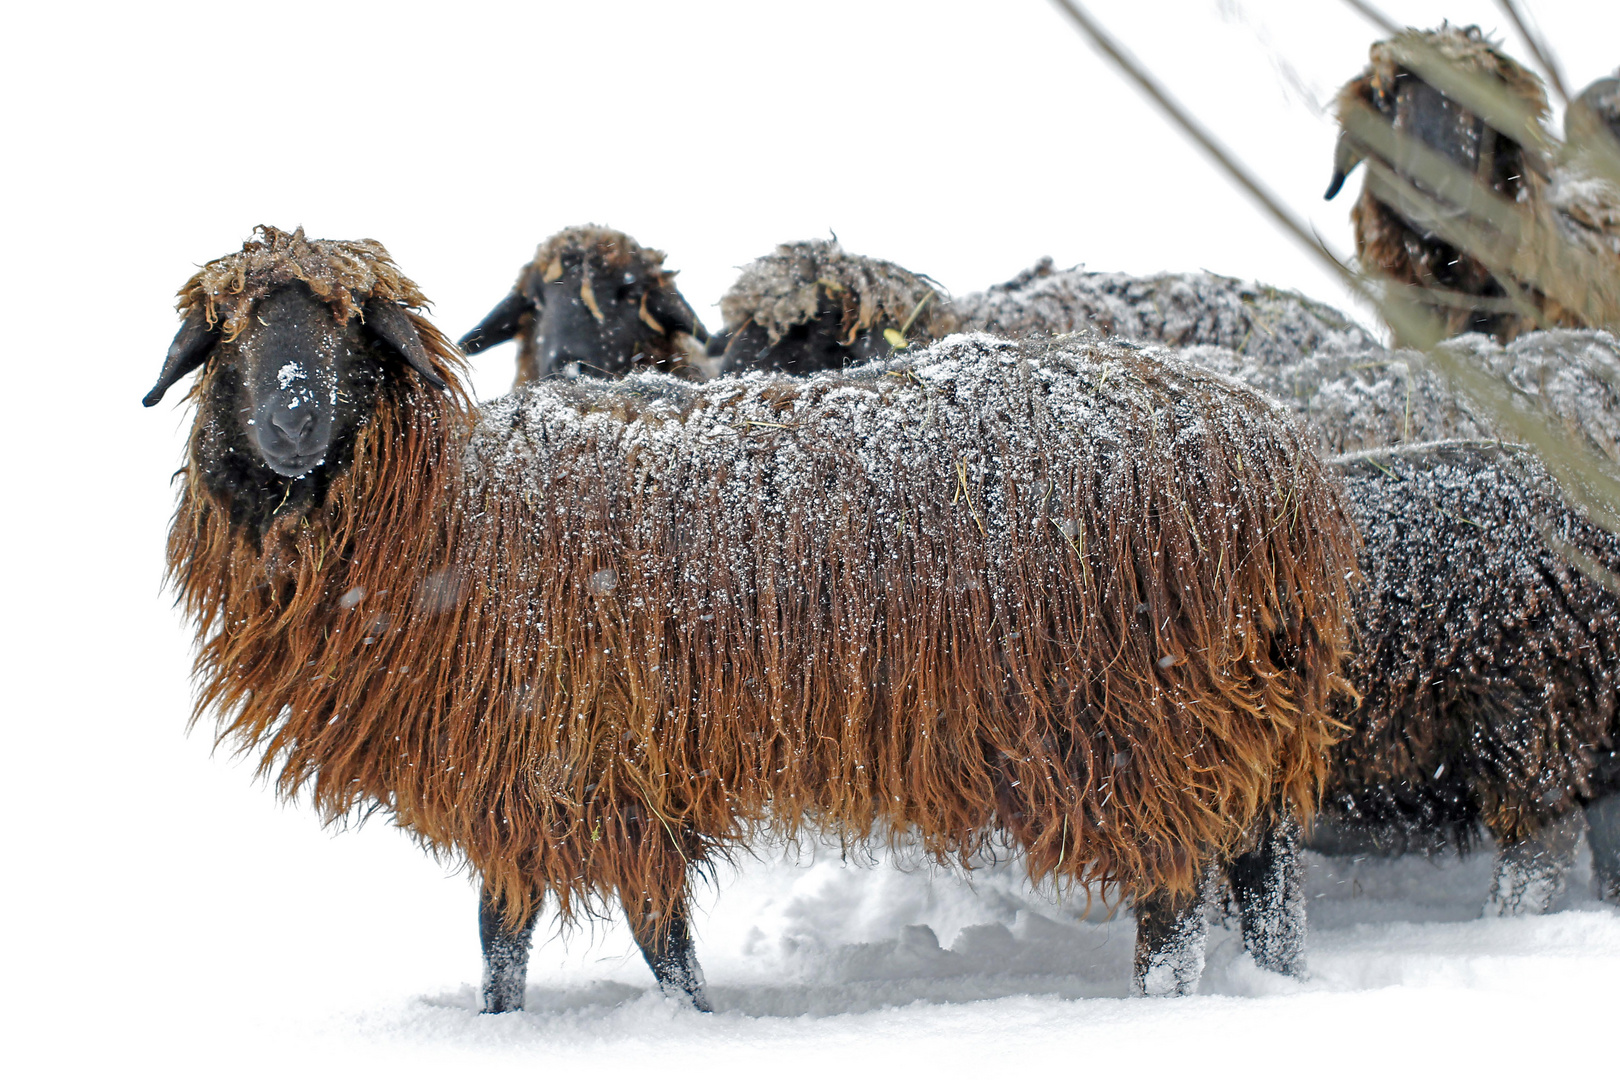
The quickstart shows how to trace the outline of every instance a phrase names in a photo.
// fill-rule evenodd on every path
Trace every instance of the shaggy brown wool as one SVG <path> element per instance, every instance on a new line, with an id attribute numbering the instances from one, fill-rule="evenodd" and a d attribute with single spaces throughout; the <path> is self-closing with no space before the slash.
<path id="1" fill-rule="evenodd" d="M 728 378 L 698 387 L 651 375 L 616 383 L 540 383 L 484 407 L 469 440 L 458 401 L 405 390 L 385 398 L 320 507 L 280 519 L 276 543 L 252 544 L 188 476 L 170 542 L 170 569 L 199 628 L 199 711 L 218 710 L 222 738 L 258 755 L 285 793 L 306 792 L 328 818 L 383 807 L 436 852 L 465 857 L 519 925 L 549 889 L 567 918 L 615 895 L 662 916 L 698 870 L 764 828 L 828 828 L 855 842 L 913 835 L 935 857 L 970 862 L 998 832 L 1022 846 L 1031 876 L 1189 894 L 1205 860 L 1232 853 L 1272 805 L 1311 812 L 1334 731 L 1328 699 L 1340 690 L 1355 544 L 1335 487 L 1295 426 L 1251 391 L 1163 356 L 1111 345 L 1032 345 L 958 337 L 896 363 L 808 379 Z"/>

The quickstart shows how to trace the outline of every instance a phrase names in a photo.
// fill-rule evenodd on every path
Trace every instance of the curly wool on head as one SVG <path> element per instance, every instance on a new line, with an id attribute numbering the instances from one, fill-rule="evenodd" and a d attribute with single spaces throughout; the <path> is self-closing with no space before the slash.
<path id="1" fill-rule="evenodd" d="M 294 281 L 303 282 L 316 296 L 330 304 L 341 322 L 360 314 L 364 301 L 375 298 L 420 309 L 428 302 L 415 283 L 401 273 L 384 246 L 374 240 L 337 241 L 306 238 L 302 226 L 289 233 L 268 225 L 259 225 L 240 251 L 207 262 L 178 292 L 177 309 L 183 313 L 200 311 L 210 326 L 220 324 L 227 339 L 234 339 L 245 329 L 255 304 L 270 292 Z"/>
<path id="2" fill-rule="evenodd" d="M 806 371 L 839 366 L 884 355 L 898 342 L 934 340 L 951 331 L 943 313 L 949 297 L 934 280 L 893 263 L 845 252 L 837 241 L 818 239 L 780 244 L 775 251 L 748 264 L 720 302 L 728 343 L 725 371 L 762 367 L 781 370 Z M 825 357 L 783 339 L 801 338 L 808 330 L 826 338 L 829 351 Z"/>

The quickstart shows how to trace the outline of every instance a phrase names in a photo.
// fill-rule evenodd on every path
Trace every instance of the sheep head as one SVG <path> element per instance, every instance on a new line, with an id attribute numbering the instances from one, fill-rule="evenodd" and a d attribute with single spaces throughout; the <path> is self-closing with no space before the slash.
<path id="1" fill-rule="evenodd" d="M 623 233 L 596 226 L 579 226 L 562 231 L 541 244 L 533 260 L 523 268 L 510 294 L 457 343 L 469 356 L 517 337 L 520 347 L 516 386 L 560 373 L 614 378 L 640 368 L 656 368 L 684 375 L 701 351 L 690 343 L 707 341 L 707 332 L 674 283 L 675 273 L 663 270 L 663 252 L 641 246 Z"/>
<path id="2" fill-rule="evenodd" d="M 203 372 L 191 394 L 199 403 L 191 443 L 192 460 L 206 486 L 232 505 L 233 515 L 263 522 L 284 507 L 302 508 L 322 496 L 330 477 L 346 467 L 355 437 L 385 393 L 452 392 L 454 354 L 430 326 L 407 309 L 426 302 L 414 285 L 397 271 L 384 248 L 372 241 L 320 241 L 262 226 L 240 251 L 206 264 L 180 292 L 183 323 L 171 345 L 160 377 L 143 402 L 154 406 L 175 382 L 199 368 Z"/>
<path id="3" fill-rule="evenodd" d="M 1366 129 L 1355 121 L 1369 110 L 1401 135 L 1422 145 L 1508 199 L 1515 199 L 1530 173 L 1546 177 L 1548 140 L 1543 127 L 1549 109 L 1540 80 L 1486 41 L 1477 27 L 1444 27 L 1431 31 L 1409 30 L 1369 48 L 1370 66 L 1339 91 L 1338 110 L 1341 128 L 1327 199 L 1335 198 L 1351 170 L 1370 155 L 1386 156 L 1368 143 Z M 1386 161 L 1402 179 L 1433 189 L 1427 178 L 1414 173 L 1398 144 L 1394 161 Z"/>
<path id="4" fill-rule="evenodd" d="M 928 341 L 948 332 L 943 314 L 946 299 L 936 282 L 892 263 L 845 253 L 836 240 L 813 240 L 779 245 L 775 252 L 749 264 L 720 303 L 725 322 L 723 371 L 758 369 L 797 372 L 839 368 L 882 356 L 915 340 Z"/>

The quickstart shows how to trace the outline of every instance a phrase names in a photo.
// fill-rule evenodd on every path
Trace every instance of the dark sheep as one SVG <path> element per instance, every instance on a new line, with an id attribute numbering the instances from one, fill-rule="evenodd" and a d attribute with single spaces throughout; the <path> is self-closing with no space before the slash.
<path id="1" fill-rule="evenodd" d="M 1321 815 L 1332 827 L 1368 835 L 1387 850 L 1428 847 L 1439 837 L 1465 851 L 1482 825 L 1501 849 L 1488 910 L 1504 913 L 1543 910 L 1559 889 L 1579 835 L 1573 811 L 1620 794 L 1620 598 L 1620 541 L 1572 508 L 1530 453 L 1489 444 L 1439 443 L 1370 451 L 1335 460 L 1344 475 L 1347 499 L 1365 541 L 1356 606 L 1360 642 L 1351 670 L 1362 701 L 1347 717 L 1351 735 L 1336 747 Z M 1612 873 L 1620 838 L 1599 814 L 1591 833 L 1599 895 L 1620 903 L 1620 878 Z"/>
<path id="2" fill-rule="evenodd" d="M 1418 673 L 1441 682 L 1443 658 L 1467 668 L 1469 679 L 1499 685 L 1538 686 L 1545 702 L 1516 722 L 1538 724 L 1568 752 L 1604 761 L 1613 744 L 1612 715 L 1572 716 L 1569 702 L 1588 702 L 1592 679 L 1613 679 L 1596 653 L 1590 668 L 1559 667 L 1549 656 L 1587 656 L 1593 630 L 1550 614 L 1561 602 L 1557 574 L 1582 580 L 1579 602 L 1591 610 L 1616 602 L 1602 573 L 1578 569 L 1604 560 L 1612 539 L 1573 508 L 1581 503 L 1521 455 L 1464 448 L 1407 451 L 1406 446 L 1437 440 L 1498 440 L 1501 434 L 1483 410 L 1447 385 L 1422 354 L 1411 351 L 1325 350 L 1292 364 L 1262 365 L 1220 349 L 1192 349 L 1187 358 L 1272 393 L 1309 421 L 1324 455 L 1347 454 L 1362 476 L 1348 480 L 1348 496 L 1368 543 L 1362 558 L 1370 592 L 1358 599 L 1358 616 L 1400 608 L 1384 591 L 1421 597 L 1439 587 L 1462 616 L 1377 627 L 1387 644 L 1356 667 L 1376 725 L 1409 725 L 1412 740 L 1434 740 L 1434 718 L 1410 703 L 1378 704 L 1394 682 L 1412 676 L 1396 659 L 1438 665 Z M 1524 807 L 1541 804 L 1543 789 L 1529 782 L 1516 797 L 1499 789 L 1523 777 L 1503 772 L 1496 751 L 1524 732 L 1465 697 L 1448 704 L 1447 722 L 1478 733 L 1477 756 L 1444 763 L 1445 771 L 1425 782 L 1407 757 L 1397 755 L 1379 766 L 1392 778 L 1383 792 L 1363 791 L 1343 814 L 1328 804 L 1310 844 L 1320 850 L 1465 850 L 1483 828 L 1500 844 L 1492 910 L 1533 910 L 1553 899 L 1581 833 L 1580 815 L 1567 813 L 1577 800 L 1586 807 L 1600 888 L 1612 899 L 1617 835 L 1587 793 L 1606 789 L 1601 767 L 1589 775 L 1547 772 L 1549 783 L 1564 785 L 1565 797 L 1539 816 Z M 1465 335 L 1441 347 L 1470 354 L 1464 362 L 1505 379 L 1523 408 L 1558 423 L 1569 436 L 1610 460 L 1620 461 L 1620 342 L 1604 331 L 1546 331 L 1521 336 L 1505 348 L 1481 335 Z M 1490 575 L 1502 588 L 1458 586 L 1456 575 L 1483 557 L 1465 544 L 1483 542 L 1456 524 L 1459 518 L 1482 523 L 1505 546 L 1493 550 Z M 1544 656 L 1501 646 L 1528 625 L 1538 626 Z M 1577 559 L 1542 535 L 1553 524 L 1585 553 Z M 1385 455 L 1409 453 L 1396 468 L 1414 473 L 1398 482 Z M 1347 764 L 1352 742 L 1335 752 L 1335 776 Z M 1449 560 L 1448 576 L 1433 580 L 1434 563 Z M 1542 567 L 1559 567 L 1542 592 Z M 1449 483 L 1444 499 L 1426 486 Z"/>
<path id="3" fill-rule="evenodd" d="M 461 392 L 454 352 L 409 306 L 422 299 L 376 245 L 311 241 L 266 229 L 241 252 L 207 264 L 181 295 L 187 319 L 150 401 L 196 366 L 198 409 L 169 546 L 170 575 L 198 628 L 198 713 L 217 712 L 222 734 L 331 819 L 381 808 L 432 850 L 464 859 L 481 877 L 486 1008 L 520 1007 L 529 936 L 546 893 L 569 919 L 618 901 L 664 990 L 706 1007 L 687 922 L 689 879 L 761 831 L 828 830 L 858 844 L 914 836 L 933 857 L 967 864 L 997 837 L 1019 847 L 1031 878 L 1117 886 L 1138 897 L 1137 988 L 1184 993 L 1198 980 L 1204 870 L 1261 841 L 1278 812 L 1311 811 L 1333 733 L 1328 702 L 1341 689 L 1355 542 L 1334 486 L 1292 422 L 1249 389 L 1165 357 L 1099 345 L 1033 346 L 962 336 L 888 363 L 800 380 L 754 376 L 696 386 L 661 376 L 538 382 L 473 412 Z M 330 415 L 331 440 L 288 459 L 261 450 L 237 402 L 267 378 L 280 404 Z M 334 385 L 365 391 L 326 394 L 314 352 L 344 341 Z"/>
<path id="4" fill-rule="evenodd" d="M 798 374 L 841 368 L 879 357 L 917 341 L 932 341 L 948 332 L 939 322 L 948 300 L 936 282 L 891 263 L 844 252 L 836 240 L 811 240 L 779 245 L 775 252 L 749 263 L 720 303 L 724 323 L 721 371 L 769 370 Z"/>
<path id="5" fill-rule="evenodd" d="M 624 233 L 594 225 L 567 228 L 542 242 L 532 260 L 523 267 L 510 294 L 457 343 L 468 356 L 516 337 L 519 345 L 514 387 L 556 375 L 614 377 L 638 370 L 654 370 L 701 380 L 711 372 L 703 346 L 708 332 L 674 284 L 675 272 L 663 269 L 664 252 L 642 247 Z"/>
<path id="6" fill-rule="evenodd" d="M 1575 167 L 1555 168 L 1555 140 L 1545 126 L 1548 106 L 1540 80 L 1487 41 L 1476 27 L 1445 27 L 1432 31 L 1410 30 L 1371 46 L 1369 67 L 1339 91 L 1338 108 L 1341 132 L 1327 198 L 1334 198 L 1355 166 L 1368 160 L 1370 172 L 1352 212 L 1359 262 L 1411 293 L 1449 335 L 1483 331 L 1503 342 L 1541 327 L 1620 327 L 1620 189 L 1594 181 L 1590 172 Z M 1524 129 L 1515 137 L 1491 125 L 1495 122 L 1426 82 L 1418 71 L 1432 63 L 1496 89 L 1523 112 Z M 1417 142 L 1431 164 L 1424 164 L 1415 149 L 1376 143 L 1404 136 Z M 1452 172 L 1456 185 L 1439 184 L 1436 170 Z M 1437 200 L 1440 211 L 1423 209 L 1423 199 Z M 1460 184 L 1476 188 L 1480 195 L 1464 195 Z"/>

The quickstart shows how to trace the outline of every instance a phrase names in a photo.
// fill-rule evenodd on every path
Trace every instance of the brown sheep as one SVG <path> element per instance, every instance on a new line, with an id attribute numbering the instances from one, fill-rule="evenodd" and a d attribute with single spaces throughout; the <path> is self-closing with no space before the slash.
<path id="1" fill-rule="evenodd" d="M 889 262 L 846 253 L 836 240 L 811 240 L 779 245 L 774 252 L 747 265 L 720 303 L 725 326 L 717 344 L 723 343 L 721 371 L 767 370 L 801 374 L 838 368 L 884 356 L 917 340 L 930 341 L 950 332 L 941 320 L 948 298 L 934 281 Z"/>
<path id="2" fill-rule="evenodd" d="M 637 370 L 655 370 L 699 380 L 710 374 L 703 346 L 708 332 L 674 284 L 675 272 L 663 269 L 664 252 L 642 247 L 624 233 L 594 225 L 567 228 L 542 242 L 532 260 L 523 267 L 510 294 L 457 343 L 468 356 L 516 337 L 519 345 L 514 387 L 555 375 L 615 377 Z"/>
<path id="3" fill-rule="evenodd" d="M 1337 98 L 1341 132 L 1327 198 L 1333 199 L 1356 164 L 1369 162 L 1369 174 L 1352 212 L 1358 256 L 1364 268 L 1381 274 L 1431 313 L 1448 336 L 1478 330 L 1505 342 L 1523 332 L 1549 326 L 1620 328 L 1620 188 L 1593 182 L 1590 172 L 1568 165 L 1554 169 L 1556 142 L 1546 129 L 1547 102 L 1540 80 L 1486 40 L 1477 27 L 1445 27 L 1432 31 L 1411 30 L 1371 46 L 1369 68 L 1342 88 Z M 1431 82 L 1458 79 L 1469 89 L 1439 90 Z"/>
<path id="4" fill-rule="evenodd" d="M 1031 878 L 1119 886 L 1138 897 L 1138 989 L 1184 993 L 1201 968 L 1203 870 L 1261 840 L 1275 809 L 1310 812 L 1334 730 L 1328 700 L 1340 690 L 1355 542 L 1334 487 L 1292 423 L 1250 390 L 1165 357 L 1117 346 L 1034 346 L 961 336 L 887 364 L 807 379 L 723 379 L 698 387 L 660 376 L 536 383 L 472 412 L 447 343 L 407 307 L 422 298 L 375 243 L 341 244 L 265 230 L 242 251 L 207 264 L 181 294 L 186 322 L 150 400 L 198 365 L 197 412 L 169 547 L 170 575 L 198 628 L 198 713 L 217 712 L 223 739 L 257 755 L 285 794 L 304 791 L 328 819 L 381 807 L 432 850 L 465 859 L 482 879 L 487 1009 L 520 1007 L 529 936 L 546 893 L 568 919 L 618 899 L 661 987 L 703 1008 L 707 999 L 687 928 L 689 878 L 765 829 L 825 828 L 859 844 L 913 836 L 935 857 L 967 864 L 996 836 L 1018 844 Z M 239 404 L 261 392 L 272 408 L 312 409 L 329 437 L 283 455 L 262 444 Z"/>

